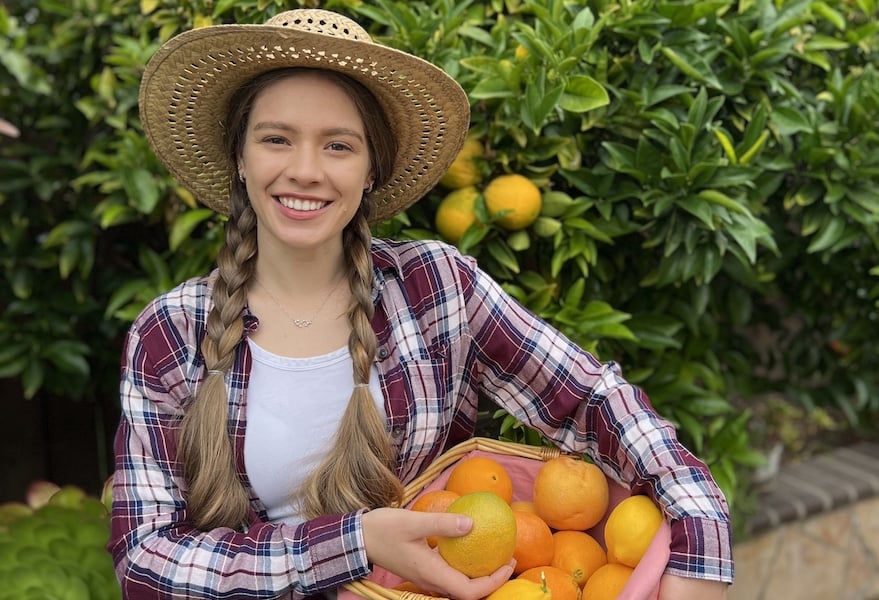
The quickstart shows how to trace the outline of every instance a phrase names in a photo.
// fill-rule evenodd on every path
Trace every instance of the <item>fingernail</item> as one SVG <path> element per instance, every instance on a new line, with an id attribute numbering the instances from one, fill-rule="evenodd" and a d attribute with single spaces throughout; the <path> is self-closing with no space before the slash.
<path id="1" fill-rule="evenodd" d="M 462 533 L 466 533 L 470 531 L 473 523 L 471 518 L 461 515 L 457 519 L 457 526 L 458 530 Z"/>

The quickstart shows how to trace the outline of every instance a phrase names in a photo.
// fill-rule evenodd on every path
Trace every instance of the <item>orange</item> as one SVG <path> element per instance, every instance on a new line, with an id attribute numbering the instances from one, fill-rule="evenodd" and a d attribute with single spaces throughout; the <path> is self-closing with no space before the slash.
<path id="1" fill-rule="evenodd" d="M 588 580 L 582 591 L 581 600 L 615 600 L 621 593 L 629 579 L 634 569 L 624 565 L 608 563 L 597 570 Z"/>
<path id="2" fill-rule="evenodd" d="M 552 532 L 548 525 L 534 513 L 514 510 L 517 530 L 516 537 L 516 544 L 513 555 L 517 562 L 513 574 L 519 574 L 533 567 L 548 565 L 554 556 L 554 541 Z"/>
<path id="3" fill-rule="evenodd" d="M 506 582 L 494 592 L 487 596 L 485 600 L 554 600 L 554 597 L 545 583 L 539 583 L 528 580 L 514 579 Z"/>
<path id="4" fill-rule="evenodd" d="M 535 582 L 540 582 L 544 576 L 546 583 L 552 595 L 552 600 L 577 600 L 580 596 L 580 587 L 571 575 L 564 571 L 556 567 L 550 566 L 539 566 L 527 570 L 519 575 L 517 579 L 523 579 Z"/>
<path id="5" fill-rule="evenodd" d="M 439 181 L 441 185 L 451 189 L 460 189 L 478 184 L 482 179 L 480 163 L 484 156 L 484 150 L 480 140 L 473 138 L 468 138 L 464 143 L 460 151 L 449 168 Z"/>
<path id="6" fill-rule="evenodd" d="M 488 212 L 493 215 L 502 211 L 505 213 L 496 220 L 497 224 L 504 229 L 512 231 L 524 229 L 533 223 L 539 217 L 542 207 L 542 197 L 539 188 L 527 177 L 517 174 L 505 174 L 495 178 L 486 185 L 483 194 Z"/>
<path id="7" fill-rule="evenodd" d="M 444 560 L 451 566 L 469 577 L 474 578 L 489 575 L 502 566 L 508 564 L 512 558 L 516 542 L 516 520 L 513 512 L 508 503 L 493 492 L 481 491 L 462 495 L 449 506 L 446 512 L 469 516 L 473 521 L 473 526 L 468 533 L 458 537 L 439 537 L 437 544 L 437 549 Z"/>
<path id="8" fill-rule="evenodd" d="M 598 467 L 584 460 L 570 456 L 564 455 L 551 459 L 543 464 L 537 474 L 533 483 L 533 499 L 537 514 L 551 527 L 558 530 L 586 530 L 599 523 L 607 511 L 609 500 L 609 490 L 606 477 Z"/>
<path id="9" fill-rule="evenodd" d="M 514 511 L 519 510 L 517 511 L 530 512 L 536 514 L 533 501 L 526 501 L 520 500 L 518 501 L 512 501 L 510 504 Z"/>
<path id="10" fill-rule="evenodd" d="M 642 495 L 634 495 L 623 500 L 611 511 L 605 526 L 604 536 L 607 548 L 608 562 L 623 564 L 634 568 L 646 552 L 663 521 L 663 516 L 660 510 L 649 497 Z"/>
<path id="11" fill-rule="evenodd" d="M 457 244 L 471 225 L 479 223 L 476 211 L 476 203 L 479 197 L 479 192 L 474 186 L 468 186 L 451 192 L 442 199 L 435 214 L 435 227 L 438 233 L 447 241 Z"/>
<path id="12" fill-rule="evenodd" d="M 607 563 L 607 556 L 604 549 L 595 538 L 583 531 L 564 530 L 553 533 L 555 551 L 552 559 L 549 564 L 570 573 L 581 588 L 585 584 L 589 577 L 599 568 Z"/>
<path id="13" fill-rule="evenodd" d="M 494 459 L 484 456 L 475 456 L 463 460 L 456 464 L 451 471 L 445 489 L 455 492 L 461 495 L 479 491 L 487 491 L 495 493 L 508 504 L 512 501 L 513 488 L 511 479 L 505 468 Z"/>
<path id="14" fill-rule="evenodd" d="M 435 489 L 422 494 L 411 504 L 410 509 L 415 511 L 426 512 L 445 512 L 450 504 L 455 500 L 461 496 L 449 490 L 439 489 Z M 429 536 L 425 539 L 431 548 L 436 547 L 437 540 L 436 536 Z"/>

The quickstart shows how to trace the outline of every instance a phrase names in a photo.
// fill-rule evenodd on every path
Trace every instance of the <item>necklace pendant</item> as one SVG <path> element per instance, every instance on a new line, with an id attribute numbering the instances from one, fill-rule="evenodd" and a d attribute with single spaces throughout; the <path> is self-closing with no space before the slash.
<path id="1" fill-rule="evenodd" d="M 305 328 L 309 327 L 312 323 L 312 321 L 308 319 L 293 319 L 293 323 L 296 327 L 301 328 Z"/>

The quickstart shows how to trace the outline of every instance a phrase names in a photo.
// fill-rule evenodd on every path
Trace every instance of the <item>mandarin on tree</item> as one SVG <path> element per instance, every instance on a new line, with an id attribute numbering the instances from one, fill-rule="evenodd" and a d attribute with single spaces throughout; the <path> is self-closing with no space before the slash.
<path id="1" fill-rule="evenodd" d="M 663 515 L 657 506 L 649 497 L 642 495 L 635 495 L 624 499 L 617 506 L 612 509 L 605 525 L 604 534 L 609 562 L 624 564 L 630 567 L 635 567 L 646 552 L 663 521 Z"/>
<path id="2" fill-rule="evenodd" d="M 490 457 L 484 456 L 474 456 L 460 461 L 451 469 L 445 488 L 461 495 L 479 491 L 486 491 L 495 493 L 508 504 L 512 501 L 513 489 L 512 479 L 504 467 L 497 461 Z"/>
<path id="3" fill-rule="evenodd" d="M 473 522 L 471 530 L 462 536 L 454 537 L 439 537 L 437 544 L 438 552 L 449 565 L 471 578 L 489 575 L 502 566 L 510 562 L 515 548 L 516 540 L 516 520 L 513 512 L 508 503 L 495 493 L 488 491 L 479 491 L 462 495 L 449 506 L 446 512 L 469 516 Z"/>
<path id="4" fill-rule="evenodd" d="M 575 457 L 564 455 L 545 462 L 540 468 L 533 482 L 533 500 L 537 514 L 552 528 L 558 530 L 586 530 L 600 522 L 607 511 L 609 502 L 609 489 L 606 477 L 596 465 Z"/>
<path id="5" fill-rule="evenodd" d="M 451 165 L 439 182 L 443 186 L 450 189 L 460 189 L 478 184 L 483 179 L 479 161 L 484 157 L 484 149 L 482 144 L 478 139 L 468 138 L 464 143 L 461 149 Z"/>
<path id="6" fill-rule="evenodd" d="M 534 222 L 540 214 L 542 207 L 542 196 L 539 189 L 532 181 L 523 175 L 515 174 L 505 174 L 496 177 L 488 183 L 483 191 L 486 207 L 491 215 L 504 211 L 505 213 L 496 220 L 497 224 L 506 230 L 514 231 L 526 228 Z"/>
<path id="7" fill-rule="evenodd" d="M 582 591 L 581 600 L 614 600 L 618 597 L 625 587 L 634 570 L 634 569 L 625 565 L 613 563 L 608 563 L 597 570 L 587 581 Z"/>
<path id="8" fill-rule="evenodd" d="M 415 499 L 410 506 L 410 510 L 422 512 L 445 512 L 450 504 L 455 500 L 461 496 L 457 493 L 449 490 L 441 489 L 435 489 L 422 494 Z M 431 548 L 436 547 L 437 540 L 437 536 L 429 536 L 425 539 Z"/>
<path id="9" fill-rule="evenodd" d="M 554 555 L 549 564 L 562 569 L 572 575 L 578 584 L 582 588 L 590 576 L 599 568 L 607 563 L 607 556 L 605 550 L 594 537 L 584 531 L 563 530 L 554 532 Z"/>
<path id="10" fill-rule="evenodd" d="M 552 595 L 553 600 L 577 600 L 580 596 L 581 590 L 578 584 L 570 574 L 556 567 L 550 566 L 540 566 L 529 569 L 518 575 L 517 579 L 522 579 L 534 582 L 540 582 L 544 580 Z"/>
<path id="11" fill-rule="evenodd" d="M 516 561 L 513 574 L 519 574 L 533 567 L 548 565 L 554 556 L 554 540 L 552 531 L 542 519 L 534 513 L 514 510 L 517 528 L 516 541 L 513 557 Z"/>
<path id="12" fill-rule="evenodd" d="M 444 239 L 452 243 L 457 244 L 471 225 L 479 223 L 476 211 L 476 203 L 479 197 L 479 192 L 474 186 L 470 186 L 452 191 L 441 200 L 434 217 L 436 230 Z"/>

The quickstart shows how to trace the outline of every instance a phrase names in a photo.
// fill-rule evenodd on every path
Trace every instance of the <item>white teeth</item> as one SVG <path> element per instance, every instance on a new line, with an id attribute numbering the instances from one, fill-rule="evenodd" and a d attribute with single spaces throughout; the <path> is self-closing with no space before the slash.
<path id="1" fill-rule="evenodd" d="M 314 200 L 305 200 L 294 198 L 279 197 L 278 199 L 281 204 L 287 208 L 299 211 L 312 211 L 317 210 L 325 206 L 328 203 Z"/>

